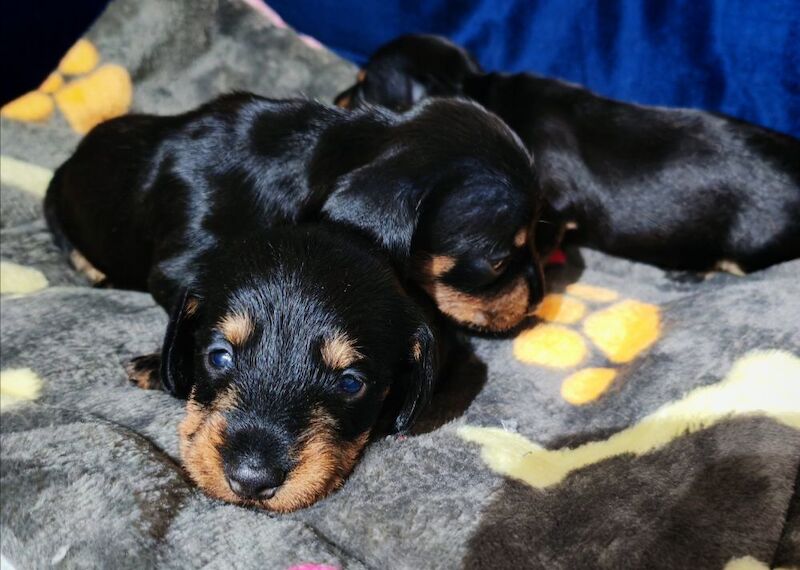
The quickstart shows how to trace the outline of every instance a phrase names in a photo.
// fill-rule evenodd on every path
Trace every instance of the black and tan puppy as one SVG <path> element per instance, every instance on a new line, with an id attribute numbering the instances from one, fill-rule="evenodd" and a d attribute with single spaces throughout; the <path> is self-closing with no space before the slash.
<path id="1" fill-rule="evenodd" d="M 502 121 L 471 102 L 436 100 L 402 116 L 383 109 L 367 109 L 354 113 L 308 101 L 274 101 L 247 94 L 231 94 L 188 113 L 174 117 L 128 116 L 98 126 L 83 142 L 77 154 L 91 157 L 72 169 L 84 168 L 81 184 L 66 182 L 73 193 L 62 201 L 62 223 L 79 251 L 116 286 L 149 289 L 165 306 L 169 304 L 161 289 L 174 290 L 175 273 L 181 276 L 185 262 L 172 260 L 168 252 L 142 253 L 134 244 L 150 238 L 148 228 L 130 227 L 109 255 L 103 248 L 111 247 L 96 235 L 75 236 L 74 228 L 89 226 L 82 205 L 109 202 L 102 235 L 112 236 L 131 210 L 145 220 L 150 205 L 138 202 L 119 207 L 117 193 L 106 190 L 126 184 L 148 192 L 175 195 L 178 188 L 191 198 L 166 198 L 163 207 L 185 217 L 186 230 L 158 245 L 162 248 L 182 247 L 188 242 L 209 240 L 215 224 L 234 223 L 243 208 L 260 214 L 264 220 L 294 222 L 325 219 L 352 227 L 384 247 L 403 276 L 423 287 L 447 316 L 461 324 L 490 331 L 503 331 L 519 323 L 541 299 L 543 289 L 538 261 L 531 254 L 531 231 L 540 207 L 529 156 L 520 141 Z M 96 174 L 98 160 L 116 165 L 100 182 Z M 208 187 L 222 184 L 231 189 L 227 195 L 209 193 Z M 213 221 L 204 221 L 211 210 L 219 214 Z M 118 254 L 134 248 L 121 264 Z"/>
<path id="2" fill-rule="evenodd" d="M 151 139 L 121 140 L 100 155 L 89 140 L 57 173 L 46 198 L 47 218 L 61 245 L 73 252 L 73 244 L 88 244 L 86 255 L 105 270 L 108 279 L 128 285 L 151 284 L 155 298 L 172 311 L 161 354 L 135 358 L 128 369 L 132 380 L 147 389 L 162 384 L 172 395 L 187 399 L 187 414 L 179 429 L 182 460 L 190 477 L 207 493 L 223 500 L 284 512 L 308 506 L 339 486 L 354 467 L 391 390 L 395 396 L 395 430 L 407 431 L 430 398 L 437 372 L 437 343 L 424 311 L 405 294 L 387 259 L 374 245 L 342 228 L 308 225 L 270 228 L 241 188 L 222 179 L 189 188 L 141 167 Z M 199 198 L 219 207 L 200 209 Z"/>
<path id="3" fill-rule="evenodd" d="M 131 379 L 144 386 L 162 383 L 172 394 L 189 398 L 189 415 L 182 429 L 183 454 L 189 473 L 209 494 L 233 501 L 251 501 L 273 510 L 290 510 L 308 504 L 339 484 L 353 463 L 392 385 L 408 397 L 395 428 L 407 430 L 428 400 L 436 374 L 434 338 L 425 320 L 392 272 L 397 266 L 424 288 L 453 319 L 488 328 L 511 327 L 541 295 L 540 273 L 529 260 L 529 231 L 537 210 L 527 153 L 507 127 L 472 103 L 444 102 L 422 107 L 414 116 L 402 117 L 381 110 L 353 113 L 305 101 L 271 101 L 244 93 L 221 98 L 195 111 L 175 117 L 132 115 L 98 125 L 57 171 L 46 196 L 45 211 L 54 234 L 78 267 L 119 287 L 146 290 L 173 315 L 161 355 L 134 360 Z M 274 227 L 327 218 L 337 230 L 293 230 Z M 498 205 L 487 213 L 483 199 Z"/>
<path id="4" fill-rule="evenodd" d="M 669 268 L 704 271 L 716 267 L 748 272 L 800 256 L 800 140 L 725 116 L 694 110 L 640 106 L 603 98 L 579 86 L 530 74 L 484 73 L 467 51 L 438 36 L 414 35 L 400 37 L 377 50 L 359 76 L 359 82 L 338 97 L 338 104 L 352 108 L 368 103 L 382 105 L 398 111 L 407 110 L 428 96 L 470 97 L 498 115 L 519 134 L 531 151 L 548 208 L 542 215 L 562 225 L 577 225 L 576 241 L 607 252 Z M 540 250 L 544 250 L 563 233 L 544 223 L 536 228 Z"/>

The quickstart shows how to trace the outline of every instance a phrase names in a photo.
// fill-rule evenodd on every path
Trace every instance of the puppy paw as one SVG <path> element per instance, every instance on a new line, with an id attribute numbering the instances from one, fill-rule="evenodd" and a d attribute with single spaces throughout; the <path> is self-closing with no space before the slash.
<path id="1" fill-rule="evenodd" d="M 102 283 L 107 280 L 105 274 L 98 270 L 77 250 L 74 249 L 70 252 L 69 257 L 70 261 L 75 270 L 83 274 L 90 282 L 94 286 L 100 285 Z"/>
<path id="2" fill-rule="evenodd" d="M 129 381 L 141 389 L 150 390 L 158 390 L 162 389 L 160 374 L 161 356 L 157 353 L 135 357 L 125 364 L 125 370 L 128 376 Z"/>

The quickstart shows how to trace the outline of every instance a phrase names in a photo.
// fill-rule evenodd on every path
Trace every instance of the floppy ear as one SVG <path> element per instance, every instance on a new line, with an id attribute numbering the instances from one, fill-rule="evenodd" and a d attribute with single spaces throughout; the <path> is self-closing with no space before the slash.
<path id="1" fill-rule="evenodd" d="M 363 99 L 371 103 L 386 107 L 396 112 L 404 112 L 410 109 L 431 93 L 431 81 L 424 77 L 416 77 L 406 71 L 395 68 L 390 68 L 374 72 L 370 75 L 374 78 L 367 82 L 360 83 L 355 86 L 360 88 Z"/>
<path id="2" fill-rule="evenodd" d="M 176 397 L 185 399 L 189 396 L 193 383 L 194 330 L 196 323 L 196 313 L 198 306 L 198 299 L 184 290 L 175 306 L 170 317 L 162 349 L 161 362 L 161 379 L 165 390 Z"/>
<path id="3" fill-rule="evenodd" d="M 428 193 L 422 186 L 395 167 L 387 167 L 384 162 L 379 161 L 360 169 L 345 177 L 329 197 L 323 207 L 323 215 L 331 221 L 348 225 L 364 232 L 387 252 L 395 262 L 402 264 L 410 258 L 412 241 L 417 228 L 423 201 Z"/>
<path id="4" fill-rule="evenodd" d="M 395 431 L 401 433 L 409 431 L 416 421 L 420 414 L 428 405 L 432 397 L 438 374 L 438 347 L 435 335 L 429 326 L 423 323 L 417 329 L 411 339 L 410 351 L 411 371 L 406 377 L 406 382 L 404 399 L 394 425 Z"/>
<path id="5" fill-rule="evenodd" d="M 414 77 L 409 74 L 398 73 L 388 75 L 384 85 L 380 86 L 382 100 L 378 102 L 396 111 L 404 112 L 410 109 L 430 94 L 430 87 L 427 82 L 419 78 Z"/>
<path id="6" fill-rule="evenodd" d="M 429 89 L 426 85 L 414 78 L 408 77 L 408 96 L 410 102 L 408 106 L 411 107 L 415 105 L 428 95 Z"/>

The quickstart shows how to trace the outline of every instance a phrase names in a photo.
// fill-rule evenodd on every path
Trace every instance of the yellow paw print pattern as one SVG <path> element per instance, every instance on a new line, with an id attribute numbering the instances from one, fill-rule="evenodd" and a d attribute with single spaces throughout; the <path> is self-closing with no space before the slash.
<path id="1" fill-rule="evenodd" d="M 39 397 L 43 383 L 40 377 L 29 368 L 21 368 L 6 370 L 0 372 L 0 411 L 3 411 L 19 403 L 36 400 Z"/>
<path id="2" fill-rule="evenodd" d="M 557 484 L 574 471 L 620 455 L 640 456 L 664 447 L 677 438 L 705 429 L 729 418 L 756 415 L 766 416 L 788 426 L 800 429 L 800 358 L 788 352 L 774 350 L 752 352 L 739 359 L 723 380 L 715 384 L 695 388 L 678 400 L 667 403 L 635 424 L 618 432 L 603 440 L 597 440 L 575 447 L 548 449 L 520 434 L 501 429 L 466 425 L 459 428 L 458 434 L 463 439 L 480 445 L 482 459 L 494 472 L 523 481 L 534 488 L 543 489 Z"/>
<path id="3" fill-rule="evenodd" d="M 10 119 L 28 122 L 46 122 L 53 116 L 56 106 L 73 130 L 83 135 L 100 122 L 128 113 L 131 105 L 133 90 L 130 76 L 126 69 L 118 65 L 108 63 L 100 65 L 101 57 L 95 46 L 88 40 L 81 38 L 67 53 L 60 62 L 57 70 L 50 74 L 38 88 L 8 103 L 0 109 L 0 115 Z"/>
<path id="4" fill-rule="evenodd" d="M 11 294 L 22 295 L 32 293 L 48 287 L 49 284 L 47 279 L 43 273 L 37 269 L 21 265 L 7 261 L 0 261 L 0 294 Z"/>
<path id="5" fill-rule="evenodd" d="M 524 331 L 513 341 L 514 356 L 523 363 L 562 370 L 573 369 L 584 362 L 594 349 L 600 352 L 610 364 L 616 365 L 631 362 L 659 339 L 661 327 L 660 311 L 657 306 L 631 299 L 619 300 L 619 294 L 613 290 L 582 284 L 571 284 L 564 293 L 547 295 L 536 311 L 536 315 L 544 322 Z M 617 369 L 612 367 L 588 367 L 577 370 L 562 381 L 561 396 L 572 405 L 583 405 L 597 400 L 608 390 L 617 376 Z M 589 304 L 604 306 L 590 313 Z"/>

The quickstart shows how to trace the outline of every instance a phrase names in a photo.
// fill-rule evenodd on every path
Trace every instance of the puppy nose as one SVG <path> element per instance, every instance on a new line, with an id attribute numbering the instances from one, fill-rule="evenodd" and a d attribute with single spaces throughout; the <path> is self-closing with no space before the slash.
<path id="1" fill-rule="evenodd" d="M 248 499 L 267 499 L 272 498 L 283 483 L 286 475 L 284 471 L 278 468 L 269 466 L 253 461 L 243 461 L 227 472 L 227 477 L 230 488 L 238 496 Z"/>

